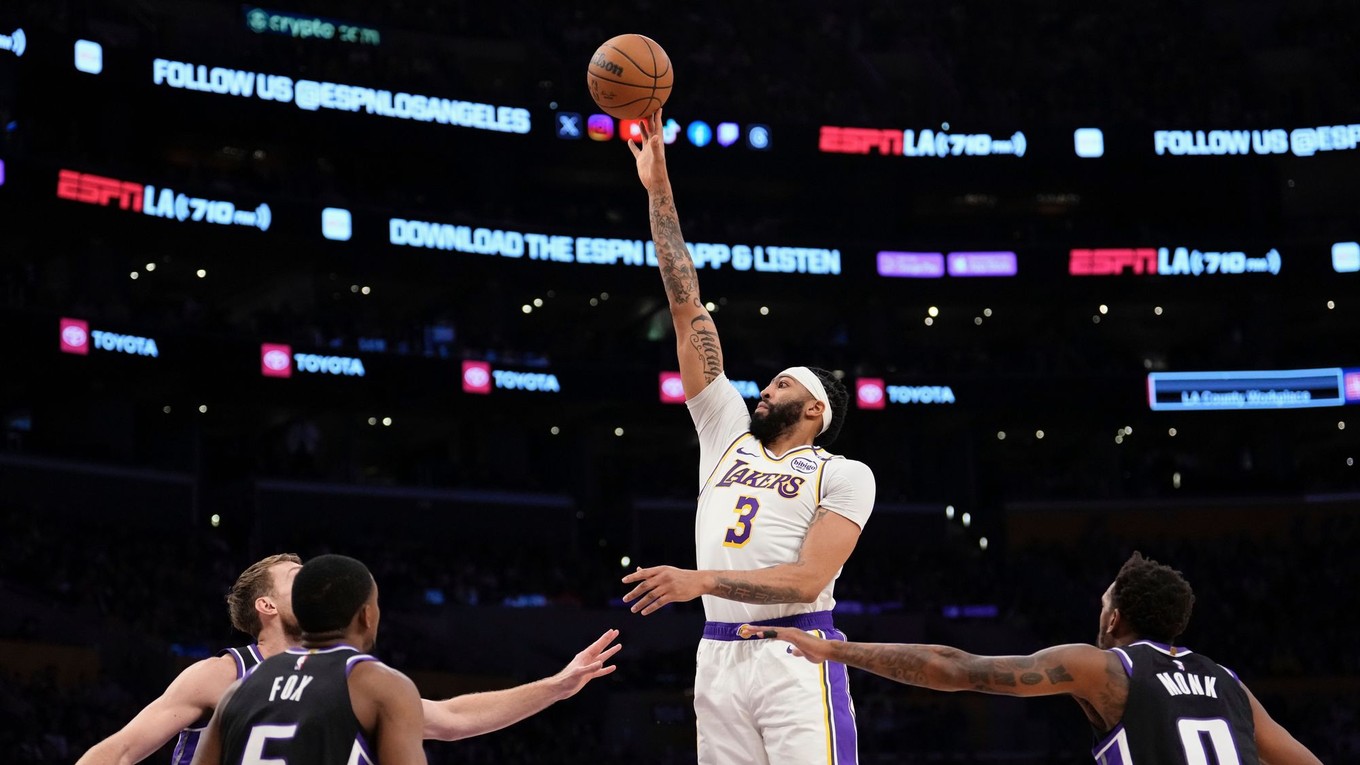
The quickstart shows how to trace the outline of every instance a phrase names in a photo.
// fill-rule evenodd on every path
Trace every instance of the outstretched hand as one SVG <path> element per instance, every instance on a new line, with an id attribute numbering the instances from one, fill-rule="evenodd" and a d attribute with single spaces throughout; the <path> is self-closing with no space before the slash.
<path id="1" fill-rule="evenodd" d="M 669 566 L 658 566 L 638 569 L 622 578 L 623 584 L 636 583 L 636 587 L 622 598 L 627 603 L 632 603 L 631 612 L 647 616 L 670 603 L 691 601 L 705 593 L 705 574 L 698 571 L 682 569 Z"/>
<path id="2" fill-rule="evenodd" d="M 831 642 L 799 629 L 787 627 L 777 627 L 743 624 L 738 631 L 738 635 L 744 639 L 758 638 L 782 640 L 792 645 L 790 651 L 793 655 L 805 658 L 813 663 L 822 663 L 830 658 Z"/>
<path id="3" fill-rule="evenodd" d="M 618 629 L 609 629 L 590 645 L 580 652 L 558 673 L 551 678 L 551 682 L 556 686 L 558 701 L 573 696 L 592 680 L 612 673 L 617 669 L 616 665 L 604 665 L 622 648 L 621 644 L 610 645 L 620 634 Z"/>
<path id="4" fill-rule="evenodd" d="M 649 193 L 661 191 L 668 182 L 668 177 L 665 159 L 661 109 L 659 109 L 641 123 L 642 139 L 639 143 L 629 138 L 627 144 L 635 157 L 640 180 Z"/>

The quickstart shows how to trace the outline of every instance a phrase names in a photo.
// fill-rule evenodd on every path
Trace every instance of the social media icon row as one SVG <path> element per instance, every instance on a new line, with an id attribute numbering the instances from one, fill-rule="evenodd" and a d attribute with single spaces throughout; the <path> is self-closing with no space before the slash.
<path id="1" fill-rule="evenodd" d="M 663 126 L 663 139 L 666 144 L 673 144 L 682 136 L 695 147 L 704 147 L 714 143 L 722 147 L 730 147 L 741 141 L 744 133 L 746 146 L 754 150 L 766 151 L 772 146 L 769 126 L 754 124 L 743 129 L 738 123 L 723 122 L 713 126 L 703 120 L 696 120 L 683 127 L 676 119 L 667 119 Z M 617 137 L 623 140 L 642 140 L 642 120 L 616 120 L 605 114 L 593 114 L 584 119 L 582 114 L 570 112 L 556 112 L 556 131 L 559 138 L 573 140 L 587 137 L 595 141 L 609 141 Z"/>

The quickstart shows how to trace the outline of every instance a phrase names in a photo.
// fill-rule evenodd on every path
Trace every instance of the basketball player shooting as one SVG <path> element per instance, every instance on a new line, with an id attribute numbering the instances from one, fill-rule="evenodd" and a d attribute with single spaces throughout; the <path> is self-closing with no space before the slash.
<path id="1" fill-rule="evenodd" d="M 868 466 L 824 451 L 840 431 L 849 403 L 844 385 L 826 370 L 796 366 L 779 373 L 765 388 L 753 415 L 724 372 L 724 359 L 715 323 L 700 298 L 696 269 L 681 233 L 666 164 L 659 109 L 644 124 L 642 144 L 629 143 L 650 202 L 651 232 L 676 334 L 680 369 L 688 406 L 700 439 L 699 494 L 696 524 L 697 571 L 664 566 L 640 568 L 622 579 L 635 587 L 625 597 L 633 612 L 647 616 L 668 604 L 702 597 L 707 620 L 698 652 L 695 691 L 699 763 L 855 763 L 857 755 L 853 712 L 844 664 L 802 662 L 773 641 L 742 641 L 737 634 L 742 623 L 788 627 L 843 641 L 832 620 L 834 582 L 852 551 L 874 504 L 875 481 Z"/>

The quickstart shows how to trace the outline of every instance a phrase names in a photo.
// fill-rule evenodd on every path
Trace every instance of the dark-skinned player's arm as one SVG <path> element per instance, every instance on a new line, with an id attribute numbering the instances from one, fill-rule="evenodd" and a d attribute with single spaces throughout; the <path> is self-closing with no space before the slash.
<path id="1" fill-rule="evenodd" d="M 1271 718 L 1254 694 L 1243 684 L 1251 705 L 1255 730 L 1255 737 L 1260 761 L 1264 765 L 1321 765 L 1321 760 L 1296 739 L 1282 726 Z"/>
<path id="2" fill-rule="evenodd" d="M 1125 675 L 1118 659 L 1111 653 L 1087 644 L 1070 644 L 1047 648 L 1027 656 L 980 656 L 942 645 L 860 643 L 825 640 L 798 629 L 743 625 L 738 633 L 743 637 L 773 638 L 792 643 L 795 653 L 815 663 L 831 660 L 861 669 L 901 683 L 943 691 L 973 691 L 994 694 L 1020 696 L 1070 695 L 1094 703 L 1102 700 L 1098 697 L 1110 688 L 1112 677 Z"/>
<path id="3" fill-rule="evenodd" d="M 692 399 L 723 373 L 723 356 L 715 324 L 700 298 L 696 268 L 683 238 L 665 159 L 661 111 L 659 110 L 643 123 L 643 139 L 640 145 L 630 140 L 628 144 L 636 159 L 639 177 L 648 193 L 652 238 L 676 334 L 680 370 L 686 397 Z"/>
<path id="4" fill-rule="evenodd" d="M 671 603 L 688 601 L 703 595 L 710 595 L 738 602 L 758 604 L 812 603 L 847 561 L 856 546 L 861 530 L 856 522 L 820 506 L 816 511 L 795 561 L 753 570 L 691 570 L 665 566 L 641 568 L 623 577 L 622 582 L 636 585 L 623 599 L 632 612 L 646 616 Z"/>
<path id="5" fill-rule="evenodd" d="M 368 740 L 373 743 L 376 760 L 384 765 L 424 765 L 427 761 L 423 747 L 424 712 L 421 699 L 415 685 L 406 675 L 379 662 L 365 661 L 355 665 L 350 674 L 348 681 L 355 718 L 364 730 L 371 733 Z"/>

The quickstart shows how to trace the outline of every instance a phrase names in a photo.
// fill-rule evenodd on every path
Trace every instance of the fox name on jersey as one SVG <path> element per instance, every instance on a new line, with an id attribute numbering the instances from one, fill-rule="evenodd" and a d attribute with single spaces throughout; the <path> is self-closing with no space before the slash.
<path id="1" fill-rule="evenodd" d="M 278 700 L 297 702 L 301 701 L 303 692 L 314 679 L 312 675 L 301 675 L 293 674 L 286 678 L 280 677 L 274 677 L 268 700 L 272 702 Z"/>

